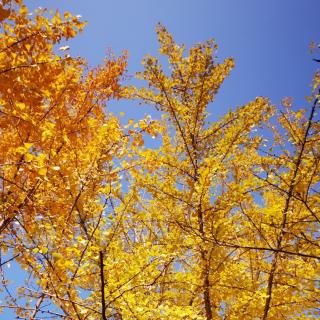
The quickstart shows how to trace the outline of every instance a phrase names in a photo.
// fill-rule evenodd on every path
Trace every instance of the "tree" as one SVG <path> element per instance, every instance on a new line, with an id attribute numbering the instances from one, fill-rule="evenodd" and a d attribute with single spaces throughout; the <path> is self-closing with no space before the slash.
<path id="1" fill-rule="evenodd" d="M 126 67 L 126 57 L 115 58 L 111 56 L 105 59 L 104 64 L 92 70 L 88 70 L 84 61 L 79 58 L 72 58 L 66 54 L 62 56 L 54 52 L 54 45 L 77 34 L 84 26 L 79 17 L 64 12 L 63 18 L 58 11 L 50 19 L 45 16 L 47 10 L 37 10 L 35 17 L 29 16 L 27 8 L 20 2 L 6 1 L 0 6 L 7 20 L 1 21 L 0 86 L 0 123 L 1 141 L 0 145 L 1 185 L 0 199 L 1 221 L 1 253 L 12 253 L 23 268 L 36 280 L 40 286 L 66 315 L 79 313 L 73 303 L 69 303 L 79 294 L 74 290 L 78 285 L 76 275 L 82 273 L 82 253 L 87 245 L 82 243 L 82 237 L 91 239 L 92 227 L 99 223 L 106 203 L 109 199 L 111 184 L 117 181 L 112 160 L 121 155 L 120 148 L 125 149 L 125 140 L 118 119 L 114 116 L 105 112 L 105 103 L 112 98 L 118 99 L 122 94 L 119 82 Z M 22 288 L 20 295 L 35 297 L 39 302 L 31 312 L 28 304 L 22 309 L 16 302 L 14 297 L 9 295 L 9 307 L 17 309 L 17 314 L 21 317 L 35 318 L 41 302 L 46 296 L 43 292 L 31 291 L 29 287 L 25 293 Z M 79 261 L 67 258 L 75 252 L 79 253 Z M 5 290 L 7 281 L 3 279 Z M 104 194 L 104 202 L 100 201 Z M 72 272 L 73 277 L 67 277 Z"/>
<path id="2" fill-rule="evenodd" d="M 144 208 L 141 223 L 151 230 L 155 224 L 158 230 L 150 235 L 150 243 L 166 245 L 168 251 L 174 258 L 162 281 L 167 284 L 160 291 L 159 304 L 172 305 L 167 317 L 172 319 L 180 306 L 182 312 L 175 317 L 184 318 L 183 312 L 190 312 L 196 319 L 238 319 L 240 313 L 246 319 L 285 319 L 293 315 L 300 316 L 317 310 L 317 280 L 319 252 L 317 231 L 319 220 L 319 193 L 317 189 L 319 182 L 319 125 L 315 118 L 315 112 L 318 107 L 319 81 L 317 75 L 314 80 L 311 111 L 303 110 L 294 111 L 289 104 L 289 99 L 284 100 L 284 110 L 269 105 L 266 99 L 260 98 L 228 114 L 218 122 L 211 124 L 206 123 L 208 103 L 212 101 L 220 85 L 232 66 L 231 59 L 219 65 L 211 58 L 215 45 L 211 42 L 191 48 L 189 56 L 183 57 L 184 47 L 179 47 L 161 25 L 158 29 L 161 53 L 167 56 L 172 72 L 170 76 L 166 75 L 156 58 L 146 57 L 145 70 L 141 77 L 149 82 L 149 89 L 138 90 L 135 95 L 164 112 L 162 147 L 155 151 L 147 150 L 142 153 L 144 165 L 134 176 L 135 190 L 143 190 L 142 196 L 134 205 Z M 268 144 L 263 137 L 268 126 L 272 130 Z M 255 134 L 255 127 L 260 127 L 259 133 Z"/>
<path id="3" fill-rule="evenodd" d="M 36 319 L 40 314 L 65 319 L 247 319 L 284 319 L 316 316 L 319 306 L 319 182 L 319 120 L 316 113 L 319 106 L 319 74 L 315 74 L 309 109 L 295 109 L 290 98 L 283 99 L 283 106 L 272 106 L 266 98 L 261 97 L 228 113 L 218 121 L 209 123 L 207 109 L 233 67 L 232 58 L 218 64 L 215 54 L 217 46 L 212 40 L 192 47 L 186 55 L 184 46 L 177 45 L 168 31 L 161 24 L 157 28 L 161 54 L 167 57 L 171 73 L 165 71 L 157 58 L 147 56 L 144 60 L 144 71 L 137 76 L 148 83 L 143 88 L 121 87 L 119 81 L 123 76 L 126 66 L 125 56 L 118 58 L 111 56 L 95 70 L 87 70 L 83 60 L 55 54 L 52 47 L 84 26 L 77 17 L 65 12 L 63 20 L 58 12 L 49 20 L 41 11 L 31 20 L 24 5 L 7 1 L 1 8 L 2 16 L 8 19 L 3 25 L 0 71 L 1 175 L 1 251 L 12 255 L 31 276 L 31 281 L 19 291 L 21 296 L 32 298 L 31 302 L 20 304 L 9 294 L 7 307 L 14 308 L 21 319 Z M 138 99 L 144 103 L 154 105 L 162 118 L 154 121 L 149 116 L 139 121 L 131 120 L 123 127 L 117 117 L 105 111 L 105 103 L 112 98 Z M 159 146 L 144 144 L 145 135 L 157 138 Z"/>

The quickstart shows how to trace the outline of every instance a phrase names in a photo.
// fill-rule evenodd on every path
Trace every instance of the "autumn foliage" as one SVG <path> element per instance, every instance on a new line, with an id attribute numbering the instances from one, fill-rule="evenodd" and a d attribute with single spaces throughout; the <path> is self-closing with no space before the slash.
<path id="1" fill-rule="evenodd" d="M 189 51 L 175 43 L 170 33 L 160 24 L 157 29 L 161 55 L 167 58 L 170 69 L 165 71 L 158 58 L 148 56 L 143 60 L 144 70 L 136 75 L 144 84 L 138 88 L 122 85 L 126 72 L 126 54 L 120 57 L 109 55 L 100 66 L 90 70 L 83 59 L 71 57 L 60 44 L 81 32 L 84 25 L 79 16 L 49 12 L 40 8 L 31 16 L 21 1 L 5 0 L 0 5 L 0 172 L 1 312 L 12 309 L 20 319 L 40 319 L 45 318 L 86 320 L 105 319 L 297 319 L 316 318 L 320 310 L 319 285 L 320 265 L 319 226 L 320 222 L 319 169 L 320 162 L 319 73 L 315 73 L 310 95 L 304 109 L 293 108 L 291 99 L 285 98 L 281 106 L 273 106 L 268 99 L 260 97 L 227 113 L 217 121 L 210 123 L 208 108 L 214 113 L 213 99 L 234 65 L 232 58 L 218 63 L 216 56 L 217 44 L 212 40 L 194 46 Z M 121 109 L 121 99 L 137 100 L 158 110 L 159 117 L 155 121 L 149 116 L 122 124 L 119 118 L 108 111 L 108 101 L 117 100 Z M 6 274 L 7 264 L 16 260 L 26 274 L 26 280 L 15 293 Z M 156 144 L 145 143 L 146 137 L 155 138 Z"/>

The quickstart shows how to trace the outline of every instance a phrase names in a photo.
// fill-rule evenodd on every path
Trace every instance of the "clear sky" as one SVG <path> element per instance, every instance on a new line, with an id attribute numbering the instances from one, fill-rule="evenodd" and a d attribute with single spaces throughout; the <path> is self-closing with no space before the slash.
<path id="1" fill-rule="evenodd" d="M 320 44 L 320 0 L 173 0 L 67 0 L 49 0 L 45 1 L 29 0 L 25 3 L 33 9 L 39 6 L 80 14 L 88 23 L 83 34 L 70 42 L 71 54 L 86 57 L 92 67 L 101 62 L 108 48 L 112 48 L 116 54 L 121 54 L 122 50 L 129 51 L 129 75 L 142 69 L 140 62 L 145 54 L 157 54 L 158 45 L 155 32 L 156 23 L 161 22 L 171 32 L 178 43 L 184 43 L 188 46 L 214 37 L 219 46 L 218 55 L 221 59 L 234 56 L 236 67 L 222 87 L 215 102 L 209 108 L 211 113 L 222 115 L 228 108 L 245 104 L 257 96 L 269 97 L 274 104 L 279 104 L 283 97 L 292 96 L 300 107 L 305 103 L 304 97 L 310 93 L 309 86 L 313 73 L 317 66 L 309 52 L 309 45 L 312 40 Z M 120 102 L 112 107 L 125 112 L 132 116 L 141 112 L 133 102 Z M 16 273 L 15 279 L 21 278 L 21 271 L 13 265 L 10 273 Z M 0 319 L 14 319 L 11 313 L 0 314 Z"/>
<path id="2" fill-rule="evenodd" d="M 157 23 L 161 22 L 171 32 L 178 43 L 184 43 L 188 46 L 214 37 L 219 46 L 219 58 L 234 57 L 236 66 L 230 77 L 225 83 L 217 97 L 216 104 L 209 109 L 213 112 L 223 113 L 226 108 L 241 105 L 258 96 L 270 97 L 273 103 L 277 103 L 285 96 L 294 96 L 298 103 L 304 103 L 303 99 L 309 92 L 309 84 L 316 65 L 311 58 L 308 47 L 312 40 L 320 43 L 320 30 L 319 23 L 320 1 L 316 0 L 190 0 L 93 0 L 89 1 L 79 0 L 62 1 L 58 0 L 39 1 L 29 0 L 33 7 L 39 6 L 70 11 L 75 14 L 80 14 L 88 23 L 84 33 L 71 42 L 71 52 L 86 57 L 92 66 L 102 61 L 107 48 L 111 48 L 119 55 L 125 48 L 129 53 L 129 73 L 132 74 L 142 68 L 140 62 L 145 53 L 156 54 L 158 46 L 154 30 Z"/>

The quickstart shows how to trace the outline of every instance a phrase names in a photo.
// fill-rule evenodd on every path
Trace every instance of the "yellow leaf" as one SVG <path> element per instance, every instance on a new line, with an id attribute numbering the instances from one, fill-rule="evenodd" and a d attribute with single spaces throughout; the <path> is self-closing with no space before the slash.
<path id="1" fill-rule="evenodd" d="M 62 254 L 55 252 L 52 254 L 52 256 L 54 259 L 55 260 L 59 260 L 63 258 Z"/>
<path id="2" fill-rule="evenodd" d="M 45 176 L 47 172 L 47 168 L 43 167 L 44 168 L 40 168 L 38 171 L 38 174 L 42 176 Z"/>
<path id="3" fill-rule="evenodd" d="M 48 252 L 48 248 L 46 247 L 42 247 L 40 251 L 39 252 L 43 254 L 46 254 Z"/>
<path id="4" fill-rule="evenodd" d="M 32 161 L 34 157 L 33 154 L 27 153 L 24 158 L 26 162 L 31 162 Z"/>
<path id="5" fill-rule="evenodd" d="M 33 145 L 33 143 L 24 143 L 25 148 L 28 149 L 32 147 Z"/>

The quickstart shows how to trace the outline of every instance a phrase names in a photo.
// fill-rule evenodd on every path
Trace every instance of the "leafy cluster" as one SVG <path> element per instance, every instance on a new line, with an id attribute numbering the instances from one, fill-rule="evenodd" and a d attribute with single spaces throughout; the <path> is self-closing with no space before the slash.
<path id="1" fill-rule="evenodd" d="M 2 298 L 1 309 L 9 308 L 15 311 L 19 319 L 39 319 L 43 318 L 88 320 L 124 319 L 284 319 L 317 317 L 320 306 L 319 296 L 320 254 L 319 238 L 320 208 L 319 183 L 320 142 L 319 99 L 320 77 L 316 72 L 307 109 L 293 109 L 291 99 L 285 98 L 281 107 L 272 106 L 266 98 L 260 97 L 228 113 L 212 124 L 208 120 L 208 108 L 234 64 L 232 58 L 218 63 L 215 54 L 218 45 L 212 40 L 194 46 L 189 51 L 175 43 L 170 33 L 161 24 L 157 28 L 161 54 L 167 58 L 170 70 L 164 70 L 158 58 L 147 56 L 143 61 L 144 71 L 136 75 L 147 85 L 141 88 L 123 87 L 121 83 L 126 71 L 126 54 L 120 57 L 109 56 L 96 69 L 89 69 L 84 60 L 64 53 L 65 46 L 57 54 L 56 45 L 75 36 L 85 26 L 78 16 L 58 12 L 51 14 L 42 9 L 31 15 L 21 1 L 5 0 L 0 5 L 0 224 Z M 135 99 L 155 107 L 161 115 L 157 121 L 151 119 L 131 120 L 125 125 L 105 107 L 111 99 Z M 6 275 L 6 266 L 15 259 L 29 275 L 16 296 Z M 144 143 L 145 136 L 156 138 L 158 147 Z"/>

